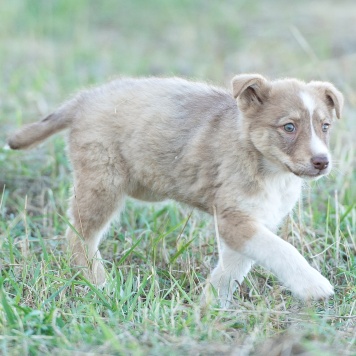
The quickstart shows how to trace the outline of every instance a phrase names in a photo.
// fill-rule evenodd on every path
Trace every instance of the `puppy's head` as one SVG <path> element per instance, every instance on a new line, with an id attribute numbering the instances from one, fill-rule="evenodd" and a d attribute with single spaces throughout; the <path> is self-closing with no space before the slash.
<path id="1" fill-rule="evenodd" d="M 293 79 L 286 79 L 275 81 L 270 81 L 257 74 L 237 75 L 232 82 L 234 96 L 242 113 L 245 133 L 255 147 L 266 159 L 272 171 L 276 167 L 304 178 L 316 178 L 329 173 L 331 169 L 331 158 L 328 147 L 330 131 L 332 127 L 334 112 L 337 118 L 340 118 L 343 104 L 343 96 L 332 84 L 325 82 L 314 82 L 306 83 Z"/>

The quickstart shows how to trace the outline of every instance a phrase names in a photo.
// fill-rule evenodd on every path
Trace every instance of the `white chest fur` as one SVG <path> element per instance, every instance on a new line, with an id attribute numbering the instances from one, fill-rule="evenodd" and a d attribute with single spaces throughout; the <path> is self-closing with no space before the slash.
<path id="1" fill-rule="evenodd" d="M 302 180 L 296 176 L 289 174 L 271 176 L 266 179 L 262 188 L 260 191 L 253 195 L 241 197 L 238 198 L 238 204 L 242 209 L 250 214 L 254 218 L 273 231 L 277 229 L 282 220 L 294 207 L 301 194 Z"/>

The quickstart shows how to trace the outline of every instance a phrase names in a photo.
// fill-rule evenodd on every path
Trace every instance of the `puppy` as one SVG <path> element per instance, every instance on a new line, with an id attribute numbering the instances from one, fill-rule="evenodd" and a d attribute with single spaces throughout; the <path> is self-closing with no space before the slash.
<path id="1" fill-rule="evenodd" d="M 118 212 L 127 196 L 147 201 L 159 201 L 169 198 L 188 204 L 210 214 L 215 214 L 222 246 L 220 259 L 210 278 L 222 306 L 228 305 L 237 286 L 241 283 L 255 262 L 270 270 L 297 296 L 303 299 L 330 297 L 333 293 L 333 288 L 327 279 L 314 269 L 294 247 L 275 234 L 283 219 L 293 208 L 300 196 L 303 179 L 317 179 L 331 171 L 331 159 L 328 147 L 330 129 L 333 123 L 333 114 L 340 118 L 344 97 L 331 83 L 316 81 L 307 83 L 294 79 L 270 81 L 257 73 L 235 76 L 232 81 L 232 92 L 201 83 L 193 83 L 179 78 L 120 79 L 99 87 L 81 92 L 43 120 L 24 127 L 10 137 L 7 144 L 13 149 L 24 149 L 37 145 L 49 136 L 64 129 L 69 129 L 69 154 L 74 173 L 74 192 L 70 212 L 72 227 L 67 229 L 67 236 L 75 265 L 86 267 L 87 275 L 96 284 L 104 284 L 105 272 L 98 249 L 100 241 L 111 220 Z"/>

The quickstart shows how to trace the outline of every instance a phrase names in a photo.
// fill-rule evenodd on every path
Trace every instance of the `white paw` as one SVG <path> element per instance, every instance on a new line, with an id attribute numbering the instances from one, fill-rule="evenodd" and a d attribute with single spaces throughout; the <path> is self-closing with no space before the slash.
<path id="1" fill-rule="evenodd" d="M 305 300 L 312 299 L 326 299 L 330 297 L 334 294 L 334 290 L 330 282 L 317 271 L 314 268 L 310 267 L 306 272 L 300 273 L 298 277 L 291 281 L 290 286 L 293 293 L 300 298 Z"/>
<path id="2" fill-rule="evenodd" d="M 105 287 L 106 281 L 106 273 L 105 269 L 101 260 L 94 258 L 90 261 L 82 254 L 77 254 L 73 260 L 72 265 L 75 267 L 80 267 L 84 277 L 90 281 L 93 284 L 99 288 Z"/>
<path id="3" fill-rule="evenodd" d="M 219 285 L 214 285 L 208 281 L 204 289 L 201 299 L 201 306 L 205 307 L 212 304 L 218 304 L 222 309 L 226 309 L 230 307 L 233 297 L 233 293 L 236 287 L 229 288 L 229 285 L 223 286 Z"/>
<path id="4" fill-rule="evenodd" d="M 95 285 L 99 288 L 103 288 L 105 286 L 106 282 L 106 272 L 102 262 L 101 261 L 94 258 L 92 261 L 91 272 L 89 275 L 89 278 L 92 282 Z"/>

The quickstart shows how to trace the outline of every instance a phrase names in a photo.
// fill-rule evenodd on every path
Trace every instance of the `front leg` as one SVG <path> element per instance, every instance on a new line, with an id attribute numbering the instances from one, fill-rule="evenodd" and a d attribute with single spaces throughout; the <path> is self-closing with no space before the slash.
<path id="1" fill-rule="evenodd" d="M 218 264 L 213 271 L 210 277 L 209 283 L 204 290 L 203 301 L 204 304 L 209 303 L 212 298 L 212 296 L 209 284 L 213 286 L 217 294 L 217 299 L 221 307 L 225 308 L 229 307 L 233 297 L 233 294 L 237 287 L 241 284 L 253 265 L 253 261 L 240 253 L 230 248 L 222 242 L 222 246 L 221 253 Z"/>
<path id="2" fill-rule="evenodd" d="M 327 298 L 333 295 L 333 288 L 327 279 L 322 276 L 318 271 L 311 267 L 302 255 L 290 244 L 280 238 L 269 230 L 262 224 L 236 212 L 232 212 L 224 216 L 220 216 L 219 223 L 219 228 L 221 236 L 229 247 L 274 273 L 295 295 L 302 299 L 316 299 Z"/>

